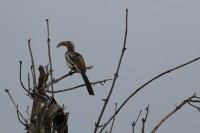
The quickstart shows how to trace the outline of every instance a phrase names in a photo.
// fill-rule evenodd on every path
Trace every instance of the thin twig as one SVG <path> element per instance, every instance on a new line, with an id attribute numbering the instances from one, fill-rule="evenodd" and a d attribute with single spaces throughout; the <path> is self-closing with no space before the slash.
<path id="1" fill-rule="evenodd" d="M 193 98 L 195 98 L 195 94 L 193 95 L 187 99 L 185 100 L 172 111 L 168 114 L 155 126 L 151 132 L 152 133 L 154 133 L 165 121 L 177 111 L 187 103 Z"/>
<path id="2" fill-rule="evenodd" d="M 29 117 L 31 117 L 30 113 L 29 112 L 29 106 L 27 106 L 27 110 L 26 111 Z"/>
<path id="3" fill-rule="evenodd" d="M 145 125 L 147 118 L 149 110 L 149 104 L 148 107 L 144 110 L 146 110 L 146 114 L 145 118 L 142 119 L 142 133 L 144 133 Z"/>
<path id="4" fill-rule="evenodd" d="M 22 61 L 18 61 L 20 62 L 20 73 L 19 71 L 20 79 L 20 83 L 23 89 L 28 93 L 29 93 L 29 92 L 23 84 L 21 77 L 21 73 L 22 65 Z"/>
<path id="5" fill-rule="evenodd" d="M 200 113 L 200 107 L 198 107 L 194 105 L 191 103 L 193 101 L 189 101 L 188 104 L 193 107 L 196 108 Z"/>
<path id="6" fill-rule="evenodd" d="M 101 127 L 105 126 L 105 122 L 104 124 L 98 126 Z"/>
<path id="7" fill-rule="evenodd" d="M 114 78 L 111 88 L 107 97 L 105 101 L 101 111 L 99 115 L 98 119 L 96 123 L 95 128 L 93 133 L 96 133 L 99 127 L 100 122 L 105 110 L 111 95 L 113 91 L 113 89 L 115 85 L 116 81 L 118 77 L 119 70 L 121 65 L 122 59 L 126 49 L 126 42 L 128 30 L 128 9 L 126 9 L 126 19 L 125 17 L 126 21 L 126 26 L 125 31 L 124 42 L 121 54 L 117 68 L 115 75 L 114 73 Z"/>
<path id="8" fill-rule="evenodd" d="M 27 126 L 27 121 L 23 116 L 19 110 L 18 107 L 18 105 L 16 105 L 8 89 L 5 89 L 5 90 L 9 96 L 13 104 L 14 105 L 17 112 L 17 114 L 19 114 L 22 118 L 24 121 L 26 123 L 22 125 Z M 21 121 L 20 118 L 19 120 Z M 23 122 L 22 121 L 22 123 L 23 123 Z"/>
<path id="9" fill-rule="evenodd" d="M 141 114 L 142 110 L 140 110 L 140 111 L 137 118 L 135 122 L 133 120 L 133 123 L 131 123 L 132 127 L 132 133 L 134 133 L 134 129 L 139 118 Z"/>
<path id="10" fill-rule="evenodd" d="M 76 73 L 77 73 L 75 70 L 74 72 L 70 72 L 64 75 L 59 78 L 55 79 L 52 81 L 50 81 L 49 84 L 48 82 L 46 86 L 48 87 L 52 85 L 52 83 L 57 83 L 63 79 Z M 93 67 L 94 66 L 90 66 L 85 69 L 92 69 Z"/>
<path id="11" fill-rule="evenodd" d="M 49 90 L 47 90 L 47 92 L 52 93 L 58 93 L 68 91 L 73 90 L 77 88 L 79 88 L 85 86 L 85 84 L 83 84 L 73 87 L 67 89 L 59 90 L 53 92 Z M 104 80 L 93 82 L 90 83 L 93 85 L 100 83 L 101 84 L 107 82 L 105 81 L 113 80 L 111 79 L 104 79 Z"/>
<path id="12" fill-rule="evenodd" d="M 68 73 L 59 78 L 49 82 L 47 85 L 48 88 L 50 86 L 54 83 L 56 83 L 69 76 L 74 75 L 72 74 L 77 73 L 75 71 L 71 73 Z"/>
<path id="13" fill-rule="evenodd" d="M 17 107 L 17 113 L 18 119 L 22 125 L 24 125 L 26 127 L 28 126 L 23 122 L 22 121 L 20 118 L 19 114 L 18 105 L 16 105 Z"/>
<path id="14" fill-rule="evenodd" d="M 191 100 L 190 102 L 196 103 L 197 101 L 199 104 L 200 100 Z"/>
<path id="15" fill-rule="evenodd" d="M 28 72 L 28 88 L 29 94 L 31 89 L 30 84 L 30 76 Z"/>
<path id="16" fill-rule="evenodd" d="M 117 114 L 129 100 L 142 89 L 149 84 L 159 78 L 163 76 L 164 76 L 164 75 L 176 70 L 192 63 L 200 59 L 200 57 L 199 57 L 197 58 L 196 58 L 188 62 L 173 68 L 166 71 L 156 76 L 145 83 L 134 91 L 130 96 L 125 99 L 125 100 L 120 106 L 117 111 Z M 114 115 L 114 113 L 107 122 L 106 121 L 105 127 L 101 128 L 104 129 L 106 127 L 109 122 L 113 119 Z"/>
<path id="17" fill-rule="evenodd" d="M 51 58 L 50 45 L 50 38 L 49 25 L 49 21 L 50 20 L 46 19 L 47 25 L 47 32 L 48 40 L 47 38 L 48 48 L 48 52 L 50 67 L 50 75 L 52 84 L 51 85 L 52 92 L 54 91 L 53 82 L 53 74 L 52 63 Z M 54 99 L 54 93 L 52 93 L 52 96 Z"/>
<path id="18" fill-rule="evenodd" d="M 31 44 L 30 43 L 31 39 L 28 40 L 28 45 L 31 58 L 32 65 L 32 69 L 33 73 L 32 71 L 33 77 L 33 90 L 35 90 L 37 86 L 36 75 L 35 71 L 35 67 L 34 60 L 31 48 Z"/>
<path id="19" fill-rule="evenodd" d="M 31 70 L 32 82 L 33 83 L 32 87 L 33 85 L 33 90 L 35 89 L 34 85 L 35 87 L 34 82 L 34 75 L 33 66 L 32 64 L 30 68 Z"/>
<path id="20" fill-rule="evenodd" d="M 114 125 L 115 118 L 114 116 L 111 126 L 110 131 L 109 133 L 111 133 Z M 115 116 L 117 115 L 116 110 L 117 112 L 117 103 L 115 103 Z"/>

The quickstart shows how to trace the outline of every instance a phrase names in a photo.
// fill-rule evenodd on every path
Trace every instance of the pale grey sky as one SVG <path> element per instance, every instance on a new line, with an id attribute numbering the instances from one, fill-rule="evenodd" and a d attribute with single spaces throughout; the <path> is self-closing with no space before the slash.
<path id="1" fill-rule="evenodd" d="M 168 69 L 198 57 L 200 52 L 200 1 L 194 0 L 129 0 L 103 0 L 97 1 L 89 0 L 79 1 L 71 0 L 49 1 L 50 0 L 37 1 L 17 0 L 19 1 L 4 0 L 0 0 L 0 40 L 1 44 L 0 53 L 1 68 L 0 70 L 1 90 L 0 103 L 1 133 L 18 133 L 25 132 L 17 117 L 15 109 L 8 96 L 4 91 L 5 88 L 9 89 L 19 108 L 26 118 L 29 118 L 25 111 L 27 106 L 32 104 L 30 99 L 20 85 L 19 80 L 19 60 L 23 60 L 23 80 L 25 85 L 27 85 L 27 73 L 30 72 L 30 57 L 27 44 L 27 40 L 31 37 L 31 43 L 36 65 L 37 68 L 39 64 L 46 65 L 48 62 L 46 38 L 47 39 L 45 18 L 50 20 L 50 26 L 51 46 L 54 76 L 58 77 L 70 71 L 65 65 L 64 56 L 65 48 L 56 49 L 56 45 L 61 41 L 66 40 L 70 40 L 74 42 L 76 46 L 76 50 L 84 56 L 87 65 L 94 65 L 93 69 L 88 71 L 87 74 L 90 80 L 94 81 L 113 77 L 119 58 L 123 42 L 125 25 L 125 9 L 129 8 L 129 22 L 127 44 L 127 50 L 124 57 L 115 88 L 108 107 L 102 121 L 103 123 L 110 117 L 114 110 L 114 106 L 115 102 L 121 103 L 138 87 L 148 80 L 160 73 Z M 117 116 L 113 131 L 115 133 L 131 133 L 131 122 L 136 119 L 138 114 L 141 109 L 145 109 L 148 104 L 150 104 L 149 116 L 146 125 L 146 131 L 149 132 L 155 125 L 158 122 L 177 105 L 195 92 L 200 95 L 199 87 L 200 71 L 200 61 L 192 64 L 167 75 L 162 77 L 146 87 L 132 99 L 128 103 L 121 112 Z M 60 94 L 56 94 L 56 99 L 60 105 L 64 104 L 70 113 L 69 122 L 69 131 L 75 133 L 81 132 L 86 133 L 92 132 L 103 104 L 101 99 L 106 97 L 112 83 L 107 83 L 103 86 L 98 85 L 94 86 L 95 98 L 88 95 L 85 87 L 72 91 Z M 190 132 L 197 133 L 199 130 L 199 122 L 200 116 L 198 111 L 189 106 L 185 106 L 182 110 L 178 112 L 168 120 L 159 128 L 157 132 L 162 133 L 186 133 Z M 83 83 L 80 75 L 77 74 L 72 77 L 65 79 L 56 85 L 54 89 L 59 90 Z M 136 131 L 140 133 L 141 127 L 141 120 L 137 122 Z M 143 110 L 142 116 L 146 115 Z"/>

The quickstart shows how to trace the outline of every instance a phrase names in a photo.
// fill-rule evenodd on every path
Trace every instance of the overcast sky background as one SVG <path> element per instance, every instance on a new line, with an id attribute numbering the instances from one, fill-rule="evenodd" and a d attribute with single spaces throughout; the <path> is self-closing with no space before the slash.
<path id="1" fill-rule="evenodd" d="M 76 50 L 84 56 L 87 66 L 94 65 L 93 69 L 88 71 L 87 74 L 91 82 L 108 78 L 113 78 L 113 74 L 115 73 L 123 43 L 125 24 L 125 9 L 129 8 L 129 20 L 127 44 L 127 50 L 124 56 L 118 79 L 101 124 L 109 119 L 114 110 L 115 101 L 120 105 L 131 93 L 145 82 L 164 71 L 198 57 L 200 52 L 200 1 L 194 0 L 109 0 L 101 0 L 97 1 L 89 0 L 79 1 L 71 0 L 49 1 L 50 0 L 37 1 L 17 0 L 19 1 L 4 0 L 0 0 L 0 41 L 1 45 L 0 52 L 0 79 L 1 83 L 0 104 L 0 124 L 1 133 L 20 133 L 25 132 L 23 127 L 18 120 L 15 109 L 4 89 L 9 89 L 14 99 L 22 113 L 27 119 L 26 108 L 33 103 L 19 84 L 19 60 L 23 60 L 23 80 L 25 85 L 27 85 L 27 73 L 30 73 L 30 68 L 31 62 L 27 42 L 30 37 L 33 54 L 35 59 L 36 69 L 40 64 L 44 65 L 48 64 L 46 23 L 45 19 L 49 18 L 50 30 L 52 59 L 55 78 L 62 76 L 70 70 L 65 66 L 64 54 L 66 49 L 64 47 L 57 49 L 56 46 L 60 41 L 69 40 L 75 42 Z M 131 133 L 131 122 L 136 119 L 140 109 L 144 110 L 140 116 L 145 117 L 145 107 L 150 104 L 149 116 L 146 125 L 146 132 L 148 132 L 168 113 L 184 100 L 196 92 L 200 97 L 200 61 L 194 63 L 162 77 L 157 80 L 146 87 L 130 100 L 117 116 L 114 127 L 113 133 Z M 98 85 L 94 86 L 95 96 L 89 96 L 85 87 L 80 88 L 72 91 L 61 93 L 55 95 L 58 103 L 66 105 L 66 112 L 70 111 L 69 122 L 69 133 L 88 133 L 93 131 L 99 114 L 103 104 L 102 99 L 106 97 L 112 82 L 107 82 L 104 86 Z M 162 133 L 196 133 L 200 131 L 199 122 L 200 116 L 197 110 L 187 105 L 185 106 L 160 127 L 157 132 Z M 76 74 L 71 77 L 67 78 L 55 85 L 56 90 L 68 88 L 83 83 L 81 76 Z M 141 132 L 141 120 L 139 120 L 136 127 L 136 132 Z"/>

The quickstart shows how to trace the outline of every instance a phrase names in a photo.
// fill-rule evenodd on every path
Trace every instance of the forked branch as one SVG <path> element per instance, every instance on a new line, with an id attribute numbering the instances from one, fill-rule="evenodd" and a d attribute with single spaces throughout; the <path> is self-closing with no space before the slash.
<path id="1" fill-rule="evenodd" d="M 124 102 L 120 105 L 117 111 L 117 113 L 119 112 L 130 99 L 142 89 L 149 84 L 159 78 L 169 73 L 181 68 L 190 64 L 194 62 L 199 60 L 200 58 L 200 57 L 198 57 L 190 61 L 185 63 L 173 68 L 166 71 L 156 76 L 145 83 L 134 91 L 131 95 L 126 98 Z M 101 132 L 114 117 L 114 114 L 113 114 L 106 123 L 105 125 L 101 130 Z"/>
<path id="2" fill-rule="evenodd" d="M 168 114 L 155 126 L 151 132 L 152 133 L 154 133 L 167 119 L 179 110 L 186 104 L 190 102 L 192 102 L 190 101 L 194 98 L 196 98 L 195 94 L 193 95 L 187 99 L 182 102 L 182 103 L 177 106 L 176 107 L 175 109 Z"/>
<path id="3" fill-rule="evenodd" d="M 131 123 L 132 127 L 132 133 L 136 132 L 135 131 L 135 127 L 138 120 L 141 114 L 142 110 L 141 109 L 136 120 Z"/>
<path id="4" fill-rule="evenodd" d="M 146 115 L 142 120 L 142 133 L 146 133 L 144 132 L 145 128 L 145 124 L 148 116 L 149 110 L 149 105 L 148 105 L 145 110 L 146 110 Z"/>
<path id="5" fill-rule="evenodd" d="M 128 30 L 128 9 L 126 9 L 126 19 L 125 17 L 126 21 L 126 26 L 125 31 L 124 42 L 121 54 L 117 68 L 116 73 L 115 72 L 114 77 L 111 88 L 110 89 L 109 93 L 107 97 L 104 101 L 105 101 L 101 111 L 99 115 L 98 119 L 95 125 L 95 128 L 93 133 L 96 133 L 99 127 L 101 120 L 101 119 L 103 115 L 109 100 L 114 88 L 116 81 L 118 77 L 119 70 L 121 65 L 122 59 L 126 49 L 126 42 Z M 115 116 L 114 114 L 113 117 Z"/>
<path id="6" fill-rule="evenodd" d="M 14 105 L 17 112 L 17 115 L 20 122 L 21 123 L 27 128 L 28 124 L 28 122 L 23 116 L 21 112 L 19 111 L 18 106 L 13 99 L 8 89 L 5 89 L 5 93 L 6 91 L 9 96 L 13 104 Z M 20 116 L 24 121 L 23 123 L 20 118 Z"/>

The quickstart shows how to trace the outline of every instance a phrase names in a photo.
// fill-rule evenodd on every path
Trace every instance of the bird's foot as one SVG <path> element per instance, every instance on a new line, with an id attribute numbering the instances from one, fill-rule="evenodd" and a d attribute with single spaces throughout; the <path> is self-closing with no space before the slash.
<path id="1" fill-rule="evenodd" d="M 72 69 L 69 73 L 69 75 L 73 75 L 71 74 L 75 73 L 75 70 Z"/>

